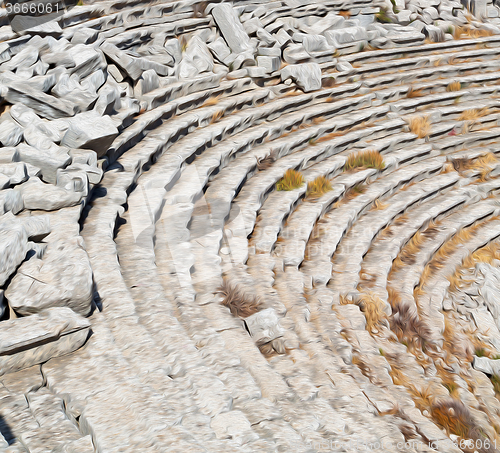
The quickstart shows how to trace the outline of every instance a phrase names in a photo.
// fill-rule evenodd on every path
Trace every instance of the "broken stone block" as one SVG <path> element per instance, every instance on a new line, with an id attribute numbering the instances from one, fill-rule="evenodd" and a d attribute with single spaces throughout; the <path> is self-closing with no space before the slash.
<path id="1" fill-rule="evenodd" d="M 70 42 L 75 45 L 78 44 L 90 44 L 96 41 L 98 36 L 98 31 L 90 28 L 83 27 L 78 29 L 74 34 Z"/>
<path id="2" fill-rule="evenodd" d="M 257 56 L 257 65 L 264 68 L 266 73 L 271 73 L 276 71 L 280 69 L 281 64 L 281 60 L 279 57 L 275 56 Z"/>
<path id="3" fill-rule="evenodd" d="M 10 115 L 6 114 L 0 123 L 0 143 L 4 146 L 8 147 L 15 146 L 19 144 L 23 137 L 23 130 L 15 121 L 11 119 Z"/>
<path id="4" fill-rule="evenodd" d="M 289 65 L 284 67 L 281 71 L 281 80 L 284 81 L 290 78 L 301 88 L 306 92 L 317 90 L 321 89 L 321 70 L 319 65 L 315 63 L 305 63 L 307 64 Z"/>
<path id="5" fill-rule="evenodd" d="M 66 207 L 74 206 L 80 203 L 83 198 L 87 194 L 87 190 L 79 192 L 72 190 L 67 190 L 52 184 L 45 184 L 35 177 L 31 177 L 26 183 L 16 186 L 15 190 L 19 190 L 22 198 L 24 208 L 32 210 L 54 211 Z"/>
<path id="6" fill-rule="evenodd" d="M 0 191 L 0 216 L 1 216 L 8 212 L 12 212 L 13 214 L 17 214 L 23 210 L 24 206 L 21 194 L 17 191 L 13 189 L 8 189 Z"/>
<path id="7" fill-rule="evenodd" d="M 40 169 L 41 171 L 42 179 L 46 182 L 55 184 L 57 169 L 66 167 L 70 163 L 71 159 L 68 153 L 68 149 L 54 144 L 48 149 L 37 149 L 24 143 L 20 143 L 17 147 L 18 154 L 21 161 L 28 163 Z"/>
<path id="8" fill-rule="evenodd" d="M 249 76 L 252 77 L 265 77 L 267 73 L 266 68 L 258 66 L 250 66 L 246 68 Z"/>
<path id="9" fill-rule="evenodd" d="M 369 39 L 366 30 L 362 27 L 350 27 L 337 30 L 329 30 L 324 33 L 325 38 L 326 37 L 328 44 L 336 48 L 340 47 L 344 44 L 346 44 Z"/>
<path id="10" fill-rule="evenodd" d="M 3 286 L 11 275 L 25 258 L 27 253 L 31 248 L 28 242 L 29 240 L 46 235 L 50 232 L 49 220 L 47 216 L 36 216 L 22 221 L 9 212 L 0 217 L 0 250 L 2 250 L 2 254 L 0 254 L 0 286 Z"/>
<path id="11" fill-rule="evenodd" d="M 100 48 L 109 59 L 110 59 L 119 67 L 131 78 L 134 80 L 138 80 L 144 71 L 151 69 L 155 70 L 159 76 L 166 76 L 170 75 L 170 69 L 165 65 L 141 57 L 137 54 L 133 55 L 119 49 L 115 46 L 109 43 L 104 43 Z"/>
<path id="12" fill-rule="evenodd" d="M 176 38 L 172 38 L 174 39 L 170 39 L 165 42 L 164 46 L 167 52 L 171 55 L 177 65 L 182 59 L 182 50 L 178 39 Z"/>
<path id="13" fill-rule="evenodd" d="M 68 307 L 83 316 L 87 316 L 92 308 L 93 282 L 92 269 L 81 236 L 69 238 L 64 238 L 55 243 L 50 243 L 42 259 L 32 258 L 23 263 L 7 288 L 5 294 L 10 306 L 17 314 L 25 316 L 40 312 L 51 307 Z"/>
<path id="14" fill-rule="evenodd" d="M 118 134 L 118 130 L 109 116 L 100 116 L 98 112 L 92 111 L 88 111 L 79 114 L 70 119 L 70 125 L 61 142 L 61 145 L 71 148 L 81 148 L 90 149 L 95 150 L 99 158 L 105 155 L 110 145 Z"/>
<path id="15" fill-rule="evenodd" d="M 73 352 L 84 344 L 90 332 L 90 322 L 66 307 L 58 307 L 49 309 L 37 315 L 0 322 L 0 375 L 21 370 L 37 364 L 45 362 L 49 359 Z"/>
<path id="16" fill-rule="evenodd" d="M 206 44 L 197 36 L 194 36 L 189 42 L 179 67 L 179 77 L 186 79 L 194 77 L 200 73 L 212 71 L 214 65 L 212 56 Z"/>
<path id="17" fill-rule="evenodd" d="M 279 323 L 279 319 L 274 308 L 267 308 L 244 319 L 247 328 L 254 341 L 259 345 L 267 343 L 282 336 L 284 332 Z"/>
<path id="18" fill-rule="evenodd" d="M 77 105 L 68 100 L 62 100 L 47 94 L 42 91 L 37 90 L 20 80 L 16 81 L 12 80 L 6 82 L 7 92 L 5 97 L 10 103 L 15 104 L 20 103 L 29 107 L 42 117 L 50 119 L 64 118 L 73 116 L 78 110 Z"/>
<path id="19" fill-rule="evenodd" d="M 292 64 L 296 64 L 303 63 L 308 61 L 312 58 L 309 53 L 305 51 L 304 47 L 300 44 L 294 44 L 286 47 L 283 53 L 283 59 L 288 63 Z"/>
<path id="20" fill-rule="evenodd" d="M 425 25 L 424 30 L 423 28 L 424 33 L 431 41 L 436 42 L 444 42 L 445 40 L 445 34 L 443 30 L 436 26 L 432 25 Z"/>
<path id="21" fill-rule="evenodd" d="M 233 7 L 228 3 L 222 3 L 216 5 L 211 12 L 215 22 L 226 42 L 233 52 L 238 53 L 246 52 L 251 50 L 250 39 Z"/>
<path id="22" fill-rule="evenodd" d="M 8 177 L 10 185 L 15 185 L 20 184 L 26 181 L 29 177 L 27 169 L 25 163 L 19 162 L 12 162 L 14 163 L 0 164 L 0 173 Z"/>
<path id="23" fill-rule="evenodd" d="M 478 371 L 480 371 L 486 374 L 500 376 L 500 360 L 491 359 L 487 357 L 482 357 L 474 356 L 473 361 L 473 368 Z"/>
<path id="24" fill-rule="evenodd" d="M 223 38 L 220 37 L 208 45 L 209 48 L 217 59 L 222 62 L 225 59 L 230 55 L 231 51 L 227 45 Z"/>
<path id="25" fill-rule="evenodd" d="M 321 35 L 305 35 L 302 42 L 304 48 L 309 54 L 313 54 L 318 52 L 333 51 L 332 47 L 328 43 L 325 37 Z"/>
<path id="26" fill-rule="evenodd" d="M 142 95 L 154 90 L 155 89 L 159 88 L 160 84 L 160 80 L 157 73 L 152 69 L 145 71 L 142 75 L 138 80 L 134 89 L 134 95 L 137 97 L 141 97 Z"/>
<path id="27" fill-rule="evenodd" d="M 486 18 L 487 16 L 487 11 L 488 1 L 486 0 L 470 0 L 470 10 L 473 15 L 479 19 Z"/>

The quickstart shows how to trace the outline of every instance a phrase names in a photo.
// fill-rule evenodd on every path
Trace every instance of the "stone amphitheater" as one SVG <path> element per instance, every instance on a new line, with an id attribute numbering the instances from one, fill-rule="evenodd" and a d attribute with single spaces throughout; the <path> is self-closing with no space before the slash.
<path id="1" fill-rule="evenodd" d="M 0 450 L 8 453 L 218 452 L 496 452 L 500 444 L 500 7 L 488 0 L 296 0 L 227 2 L 109 0 L 80 3 L 47 22 L 20 28 L 3 7 L 0 16 Z"/>

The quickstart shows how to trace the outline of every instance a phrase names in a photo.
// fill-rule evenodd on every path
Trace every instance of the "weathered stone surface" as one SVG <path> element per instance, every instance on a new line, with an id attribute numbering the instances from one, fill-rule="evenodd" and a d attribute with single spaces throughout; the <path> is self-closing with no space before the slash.
<path id="1" fill-rule="evenodd" d="M 495 375 L 500 376 L 500 360 L 496 360 L 486 357 L 482 357 L 474 356 L 473 363 L 473 367 L 478 371 L 480 371 L 489 375 Z"/>
<path id="2" fill-rule="evenodd" d="M 21 143 L 17 148 L 20 160 L 35 166 L 41 170 L 42 179 L 49 183 L 55 183 L 56 179 L 57 169 L 66 167 L 72 160 L 68 154 L 68 148 L 60 147 L 54 144 L 48 149 L 40 150 L 28 145 Z"/>
<path id="3" fill-rule="evenodd" d="M 21 194 L 23 205 L 25 209 L 35 210 L 52 211 L 67 207 L 74 206 L 80 203 L 82 199 L 87 193 L 86 185 L 83 191 L 77 192 L 73 190 L 67 190 L 52 184 L 45 184 L 38 178 L 34 177 L 29 179 L 26 183 L 16 186 L 15 190 Z"/>
<path id="4" fill-rule="evenodd" d="M 145 94 L 155 89 L 159 88 L 160 84 L 160 80 L 157 73 L 151 69 L 144 72 L 139 79 L 136 84 L 134 88 L 134 93 L 136 97 L 140 97 Z"/>
<path id="5" fill-rule="evenodd" d="M 10 115 L 6 115 L 6 118 L 2 118 L 0 122 L 0 143 L 4 146 L 8 147 L 12 146 L 16 146 L 22 140 L 23 136 L 23 131 L 21 127 L 14 121 L 10 117 Z"/>
<path id="6" fill-rule="evenodd" d="M 131 55 L 119 49 L 115 46 L 109 43 L 105 43 L 101 47 L 102 50 L 108 58 L 109 58 L 134 80 L 137 80 L 145 70 L 152 69 L 156 71 L 159 76 L 166 76 L 170 74 L 169 68 L 165 65 L 138 56 Z"/>
<path id="7" fill-rule="evenodd" d="M 215 433 L 218 439 L 232 439 L 239 445 L 241 445 L 252 440 L 256 440 L 259 436 L 252 431 L 250 423 L 243 413 L 240 411 L 231 411 L 219 414 L 212 419 L 211 426 Z"/>
<path id="8" fill-rule="evenodd" d="M 10 185 L 15 185 L 20 184 L 26 181 L 29 177 L 27 169 L 26 164 L 21 162 L 14 162 L 12 163 L 0 164 L 0 173 L 8 177 Z"/>
<path id="9" fill-rule="evenodd" d="M 284 332 L 279 323 L 279 319 L 274 308 L 268 308 L 246 318 L 245 319 L 245 323 L 250 334 L 257 344 L 264 344 L 282 336 Z"/>
<path id="10" fill-rule="evenodd" d="M 44 254 L 43 259 L 31 258 L 21 266 L 5 292 L 5 297 L 9 300 L 9 304 L 19 315 L 27 315 L 39 312 L 50 307 L 70 307 L 77 313 L 86 316 L 90 313 L 92 306 L 92 296 L 93 286 L 92 271 L 81 237 L 66 239 L 51 243 Z"/>
<path id="11" fill-rule="evenodd" d="M 293 65 L 288 65 L 281 70 L 281 80 L 284 81 L 290 78 L 300 87 L 306 92 L 317 90 L 321 88 L 321 70 L 318 64 L 314 63 L 305 63 L 307 64 Z"/>
<path id="12" fill-rule="evenodd" d="M 107 151 L 114 139 L 118 134 L 118 130 L 112 121 L 109 116 L 100 116 L 96 111 L 88 111 L 77 115 L 70 120 L 70 125 L 61 142 L 61 145 L 71 148 L 81 148 L 90 149 L 96 151 L 99 157 L 103 156 Z"/>
<path id="13" fill-rule="evenodd" d="M 216 5 L 211 12 L 214 19 L 223 36 L 231 50 L 236 53 L 241 53 L 251 50 L 250 39 L 232 6 L 228 3 L 222 3 Z"/>
<path id="14" fill-rule="evenodd" d="M 280 68 L 281 64 L 281 60 L 279 57 L 275 56 L 258 56 L 257 58 L 257 62 L 258 66 L 265 68 L 266 73 L 271 73 L 276 71 Z"/>
<path id="15" fill-rule="evenodd" d="M 75 104 L 67 100 L 63 101 L 47 94 L 41 91 L 36 90 L 20 80 L 14 81 L 4 82 L 7 88 L 6 99 L 13 104 L 20 103 L 31 108 L 39 115 L 44 118 L 53 119 L 68 117 L 72 116 L 77 112 L 78 108 Z"/>
<path id="16" fill-rule="evenodd" d="M 214 65 L 212 55 L 204 42 L 197 36 L 194 36 L 189 42 L 179 67 L 179 74 L 180 78 L 187 79 L 194 77 L 201 73 L 212 71 Z"/>
<path id="17" fill-rule="evenodd" d="M 22 197 L 19 191 L 12 189 L 8 189 L 0 191 L 0 216 L 8 212 L 12 212 L 13 214 L 17 214 L 22 211 L 24 207 Z"/>
<path id="18" fill-rule="evenodd" d="M 50 232 L 49 219 L 45 216 L 36 216 L 21 220 L 16 218 L 13 214 L 9 212 L 0 217 L 0 249 L 2 252 L 0 255 L 0 286 L 3 286 L 11 275 L 25 258 L 27 253 L 31 247 L 28 242 L 30 239 L 35 240 L 39 237 L 42 237 Z"/>
<path id="19" fill-rule="evenodd" d="M 328 44 L 336 48 L 340 47 L 344 44 L 352 43 L 357 41 L 366 40 L 369 38 L 365 29 L 361 27 L 348 27 L 337 30 L 330 30 L 325 32 L 324 35 L 326 37 Z"/>
<path id="20" fill-rule="evenodd" d="M 0 375 L 17 371 L 65 354 L 72 352 L 84 344 L 88 336 L 90 329 L 90 322 L 66 307 L 51 308 L 39 314 L 23 318 L 15 319 L 0 323 Z"/>

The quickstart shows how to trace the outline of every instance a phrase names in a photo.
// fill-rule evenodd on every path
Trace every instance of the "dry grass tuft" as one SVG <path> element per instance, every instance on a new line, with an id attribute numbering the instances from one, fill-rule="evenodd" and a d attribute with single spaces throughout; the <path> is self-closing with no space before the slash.
<path id="1" fill-rule="evenodd" d="M 217 95 L 219 96 L 211 97 L 205 100 L 206 101 L 202 104 L 201 108 L 206 107 L 217 105 L 221 98 L 221 95 Z"/>
<path id="2" fill-rule="evenodd" d="M 344 136 L 345 135 L 345 131 L 341 131 L 337 132 L 333 132 L 317 138 L 316 140 L 315 138 L 315 143 L 318 143 L 328 141 L 338 137 Z"/>
<path id="3" fill-rule="evenodd" d="M 482 183 L 488 179 L 489 175 L 493 169 L 489 164 L 491 164 L 497 161 L 497 159 L 495 155 L 491 153 L 486 154 L 486 155 L 479 158 L 471 165 L 471 169 L 479 171 L 479 179 Z"/>
<path id="4" fill-rule="evenodd" d="M 454 434 L 464 439 L 473 439 L 477 436 L 473 434 L 473 421 L 469 410 L 462 402 L 455 399 L 447 399 L 433 404 L 431 408 L 431 415 L 434 421 L 445 430 L 448 434 Z"/>
<path id="5" fill-rule="evenodd" d="M 301 172 L 293 169 L 288 169 L 282 179 L 277 183 L 276 187 L 278 191 L 288 191 L 296 189 L 300 187 L 304 184 L 304 178 Z"/>
<path id="6" fill-rule="evenodd" d="M 462 27 L 460 26 L 455 26 L 454 35 L 454 39 L 460 39 L 461 37 L 468 38 L 472 38 L 476 39 L 476 38 L 492 36 L 492 32 L 488 30 L 483 30 L 471 28 L 470 24 Z"/>
<path id="7" fill-rule="evenodd" d="M 343 11 L 339 11 L 338 14 L 339 15 L 345 18 L 345 19 L 349 19 L 350 18 L 352 14 L 351 11 L 347 10 L 341 10 Z"/>
<path id="8" fill-rule="evenodd" d="M 411 86 L 407 92 L 407 98 L 414 98 L 423 96 L 423 89 L 415 89 L 412 87 Z"/>
<path id="9" fill-rule="evenodd" d="M 431 336 L 431 330 L 423 320 L 419 318 L 416 306 L 412 306 L 407 302 L 403 302 L 399 297 L 391 302 L 393 313 L 390 320 L 391 328 L 401 343 L 405 343 L 409 347 L 420 350 L 423 350 L 427 341 Z"/>
<path id="10" fill-rule="evenodd" d="M 217 110 L 212 116 L 210 122 L 212 124 L 220 120 L 224 115 L 224 111 L 222 110 Z"/>
<path id="11" fill-rule="evenodd" d="M 344 198 L 345 201 L 349 201 L 353 199 L 359 195 L 365 192 L 366 188 L 363 184 L 356 184 L 356 185 L 346 191 Z"/>
<path id="12" fill-rule="evenodd" d="M 257 167 L 259 171 L 267 170 L 268 169 L 273 165 L 276 160 L 272 155 L 268 155 L 263 158 L 257 160 Z"/>
<path id="13" fill-rule="evenodd" d="M 378 199 L 376 199 L 373 204 L 373 209 L 376 210 L 382 210 L 386 209 L 389 205 L 388 203 L 384 203 Z"/>
<path id="14" fill-rule="evenodd" d="M 417 231 L 404 247 L 400 253 L 398 257 L 404 265 L 411 265 L 415 263 L 415 256 L 421 249 L 425 239 L 425 236 L 421 232 Z"/>
<path id="15" fill-rule="evenodd" d="M 428 386 L 424 387 L 418 388 L 412 385 L 408 386 L 411 393 L 416 406 L 416 407 L 422 411 L 430 409 L 433 404 L 435 400 L 435 391 L 430 383 Z"/>
<path id="16" fill-rule="evenodd" d="M 232 314 L 236 316 L 245 318 L 256 313 L 260 310 L 260 301 L 257 297 L 246 294 L 244 290 L 237 285 L 230 284 L 227 279 L 224 279 L 220 288 L 218 288 L 218 292 L 222 294 L 224 298 L 221 304 L 229 308 Z"/>
<path id="17" fill-rule="evenodd" d="M 476 120 L 480 118 L 481 117 L 488 115 L 490 112 L 488 108 L 483 108 L 481 109 L 470 109 L 466 110 L 459 116 L 458 120 L 463 121 L 467 121 Z"/>
<path id="18" fill-rule="evenodd" d="M 366 293 L 362 293 L 359 299 L 356 303 L 365 315 L 366 321 L 366 329 L 370 332 L 376 332 L 380 330 L 383 324 L 383 321 L 387 319 L 387 316 L 384 311 L 385 304 L 381 299 L 374 294 Z"/>
<path id="19" fill-rule="evenodd" d="M 360 168 L 375 168 L 381 171 L 385 166 L 382 155 L 377 151 L 371 150 L 366 151 L 361 151 L 357 153 L 352 153 L 350 154 L 344 167 L 344 170 L 347 171 Z"/>
<path id="20" fill-rule="evenodd" d="M 431 124 L 428 117 L 414 117 L 409 120 L 409 127 L 410 131 L 417 135 L 420 138 L 424 138 L 428 136 L 431 128 Z"/>
<path id="21" fill-rule="evenodd" d="M 317 198 L 332 190 L 332 186 L 330 180 L 324 176 L 319 176 L 313 180 L 307 183 L 307 189 L 306 196 L 312 198 Z"/>
<path id="22" fill-rule="evenodd" d="M 460 91 L 461 89 L 461 82 L 457 81 L 452 81 L 454 82 L 451 82 L 447 85 L 446 90 L 447 92 L 451 92 Z"/>

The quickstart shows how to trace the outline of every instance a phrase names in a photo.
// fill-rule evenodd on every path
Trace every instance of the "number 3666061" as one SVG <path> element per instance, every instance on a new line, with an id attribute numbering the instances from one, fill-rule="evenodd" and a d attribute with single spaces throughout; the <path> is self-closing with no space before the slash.
<path id="1" fill-rule="evenodd" d="M 32 3 L 23 3 L 21 4 L 17 3 L 13 4 L 11 3 L 7 3 L 4 5 L 7 11 L 7 15 L 19 14 L 23 14 L 25 15 L 30 14 L 37 15 L 44 14 L 57 13 L 59 8 L 59 4 L 52 5 L 51 3 Z"/>

